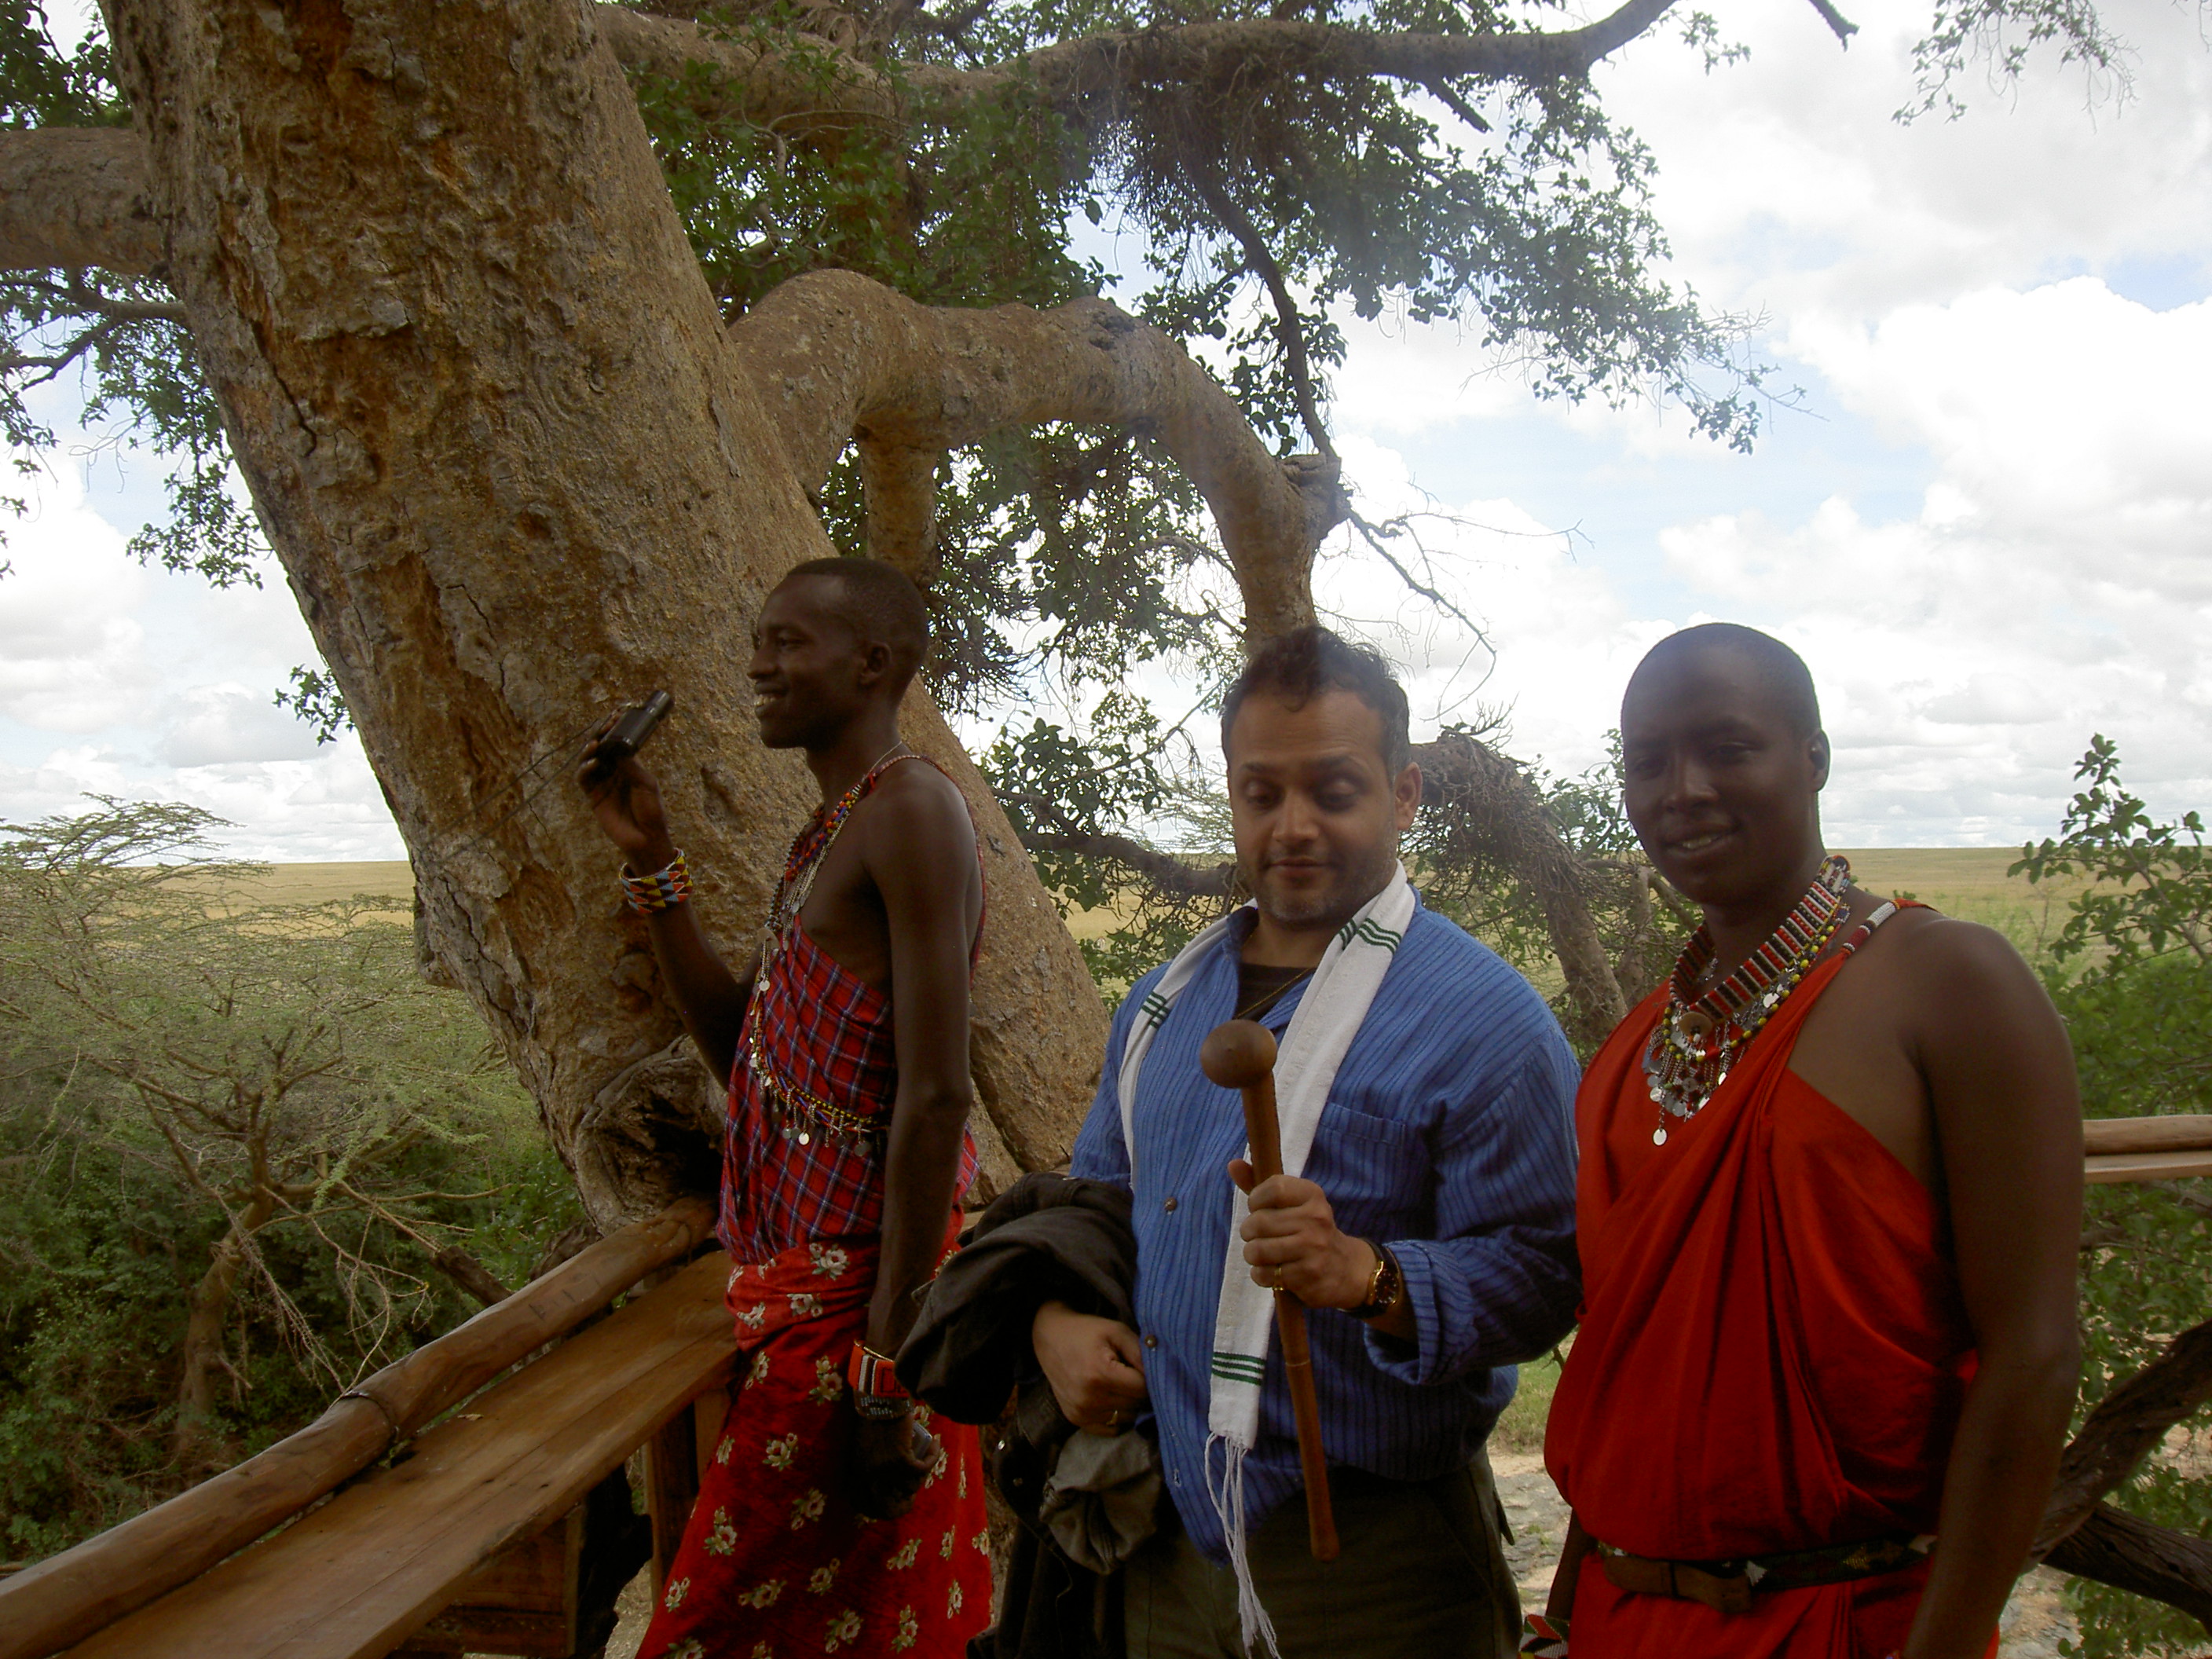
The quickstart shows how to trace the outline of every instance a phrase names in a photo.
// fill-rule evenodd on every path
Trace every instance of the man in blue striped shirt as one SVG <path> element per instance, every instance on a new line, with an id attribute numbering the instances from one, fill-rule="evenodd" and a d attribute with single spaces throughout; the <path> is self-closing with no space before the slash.
<path id="1" fill-rule="evenodd" d="M 1113 1023 L 1098 1097 L 1075 1147 L 1072 1174 L 1132 1186 L 1138 1247 L 1137 1330 L 1048 1303 L 1033 1327 L 1038 1357 L 1066 1414 L 1081 1428 L 1107 1434 L 1150 1413 L 1176 1521 L 1129 1564 L 1123 1604 L 1130 1659 L 1243 1655 L 1230 1534 L 1213 1498 L 1225 1474 L 1223 1445 L 1208 1446 L 1211 1375 L 1232 1212 L 1231 1180 L 1251 1189 L 1240 1252 L 1256 1283 L 1288 1288 L 1305 1302 L 1342 1556 L 1325 1566 L 1309 1559 L 1295 1429 L 1278 1345 L 1267 1351 L 1256 1441 L 1243 1465 L 1243 1497 L 1252 1583 L 1285 1659 L 1375 1654 L 1445 1659 L 1511 1652 L 1519 1617 L 1482 1445 L 1516 1386 L 1514 1364 L 1544 1352 L 1569 1329 L 1579 1293 L 1573 1229 L 1575 1060 L 1542 1000 L 1515 971 L 1449 920 L 1418 904 L 1330 1084 L 1302 1172 L 1251 1187 L 1240 1099 L 1201 1074 L 1199 1046 L 1225 1019 L 1257 1018 L 1281 1037 L 1333 936 L 1400 877 L 1396 848 L 1419 803 L 1420 771 L 1410 763 L 1407 699 L 1379 655 L 1311 627 L 1269 642 L 1225 698 L 1223 730 L 1239 867 L 1255 899 L 1195 965 L 1140 1057 L 1125 1139 L 1119 1078 L 1139 1008 L 1167 972 L 1158 969 L 1134 986 Z"/>

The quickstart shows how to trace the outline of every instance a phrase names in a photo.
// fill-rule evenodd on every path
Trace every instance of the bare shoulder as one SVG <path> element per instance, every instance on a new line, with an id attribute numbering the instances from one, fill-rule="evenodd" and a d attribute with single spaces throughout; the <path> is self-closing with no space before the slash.
<path id="1" fill-rule="evenodd" d="M 1993 927 L 1917 908 L 1901 911 L 1881 931 L 1888 935 L 1893 971 L 1932 991 L 1946 985 L 2025 983 L 2040 988 L 2033 970 L 2008 939 Z"/>
<path id="2" fill-rule="evenodd" d="M 887 852 L 931 858 L 955 853 L 972 860 L 976 837 L 967 802 L 956 785 L 934 764 L 918 759 L 895 765 L 881 776 L 860 814 L 872 844 Z"/>
<path id="3" fill-rule="evenodd" d="M 2008 939 L 1992 927 L 1917 908 L 1901 913 L 1883 931 L 1895 935 L 1888 941 L 1890 971 L 1924 1049 L 1973 1050 L 2033 1036 L 2047 1040 L 2062 1032 L 2061 1022 L 2038 975 Z"/>

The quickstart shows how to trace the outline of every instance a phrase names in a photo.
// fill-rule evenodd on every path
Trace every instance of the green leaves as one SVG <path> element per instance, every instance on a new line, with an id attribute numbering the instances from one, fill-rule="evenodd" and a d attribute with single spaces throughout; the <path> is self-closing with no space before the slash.
<path id="1" fill-rule="evenodd" d="M 2194 810 L 2169 823 L 2158 823 L 2120 781 L 2118 746 L 2100 734 L 2077 765 L 2074 777 L 2083 786 L 2072 798 L 2057 838 L 2026 845 L 2009 873 L 2026 873 L 2032 883 L 2060 877 L 2086 879 L 2091 885 L 2074 901 L 2069 919 L 2052 950 L 2061 960 L 2092 953 L 2116 967 L 2126 967 L 2174 951 L 2185 951 L 2199 967 L 2212 967 L 2212 864 L 2207 860 L 2201 817 Z"/>
<path id="2" fill-rule="evenodd" d="M 2045 976 L 2069 1031 L 2087 1116 L 2097 1117 L 2212 1112 L 2212 872 L 2206 866 L 2198 813 L 2161 823 L 2123 784 L 2118 745 L 2098 734 L 2075 769 L 2077 789 L 2056 837 L 2027 845 L 2010 870 L 2036 882 L 2079 883 Z M 2087 1195 L 2082 1262 L 2083 1411 L 2154 1356 L 2166 1338 L 2206 1318 L 2212 1273 L 2212 1205 L 2197 1181 L 2167 1184 L 2091 1187 Z M 2069 1588 L 2083 1630 L 2075 1651 L 2088 1659 L 2199 1651 L 2203 1627 L 2172 1609 L 2078 1579 Z M 2130 1512 L 2201 1535 L 2212 1527 L 2212 1490 L 2199 1468 L 2171 1455 L 2152 1458 L 2112 1498 Z M 2209 1412 L 2185 1425 L 2201 1438 L 2212 1424 Z"/>

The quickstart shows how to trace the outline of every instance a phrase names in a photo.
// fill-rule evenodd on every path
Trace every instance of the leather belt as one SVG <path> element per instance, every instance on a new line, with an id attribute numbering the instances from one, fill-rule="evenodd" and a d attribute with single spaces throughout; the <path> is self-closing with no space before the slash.
<path id="1" fill-rule="evenodd" d="M 1698 1601 L 1727 1615 L 1749 1612 L 1754 1595 L 1852 1581 L 1899 1571 L 1923 1560 L 1935 1541 L 1933 1538 L 1895 1536 L 1806 1551 L 1719 1561 L 1690 1562 L 1635 1556 L 1601 1542 L 1595 1545 L 1605 1575 L 1618 1589 Z"/>
<path id="2" fill-rule="evenodd" d="M 1606 1550 L 1601 1554 L 1602 1570 L 1615 1586 L 1633 1592 L 1696 1601 L 1729 1615 L 1749 1611 L 1752 1601 L 1752 1581 L 1741 1571 L 1728 1576 L 1688 1563 L 1632 1556 Z"/>

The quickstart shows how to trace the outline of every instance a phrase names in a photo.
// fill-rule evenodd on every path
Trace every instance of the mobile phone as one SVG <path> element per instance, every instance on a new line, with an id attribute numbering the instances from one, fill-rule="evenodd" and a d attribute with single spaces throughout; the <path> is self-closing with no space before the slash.
<path id="1" fill-rule="evenodd" d="M 594 745 L 590 754 L 592 763 L 610 767 L 641 750 L 673 707 L 672 697 L 665 690 L 654 690 L 641 703 L 626 710 L 610 730 Z"/>

